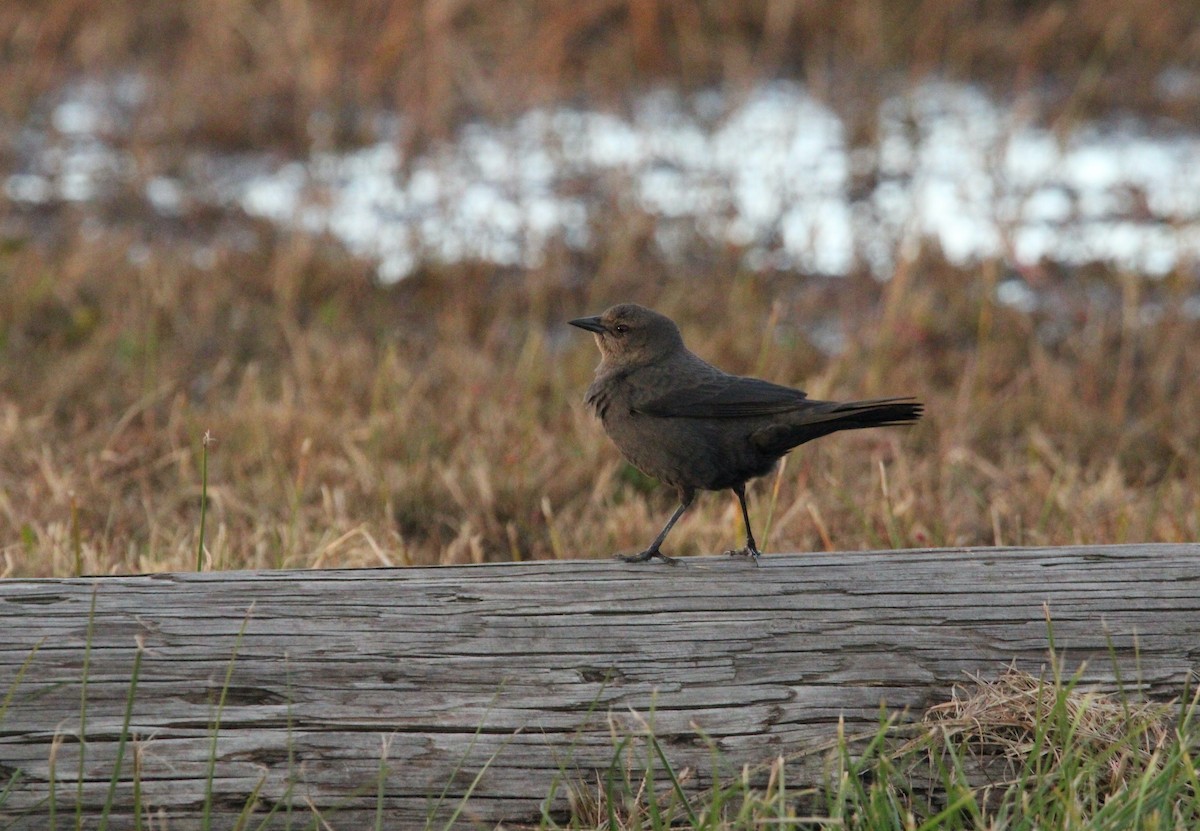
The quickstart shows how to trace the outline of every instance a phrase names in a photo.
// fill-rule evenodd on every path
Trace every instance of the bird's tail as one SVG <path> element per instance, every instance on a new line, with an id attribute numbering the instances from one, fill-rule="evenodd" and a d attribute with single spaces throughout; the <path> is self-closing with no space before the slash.
<path id="1" fill-rule="evenodd" d="M 917 421 L 923 415 L 923 404 L 911 398 L 889 398 L 844 403 L 817 401 L 806 401 L 807 406 L 797 411 L 794 418 L 770 426 L 756 432 L 751 440 L 766 452 L 782 453 L 808 441 L 843 430 L 902 425 Z"/>
<path id="2" fill-rule="evenodd" d="M 838 430 L 901 425 L 917 421 L 923 415 L 923 404 L 911 398 L 891 398 L 843 403 L 833 403 L 827 417 L 835 424 Z"/>

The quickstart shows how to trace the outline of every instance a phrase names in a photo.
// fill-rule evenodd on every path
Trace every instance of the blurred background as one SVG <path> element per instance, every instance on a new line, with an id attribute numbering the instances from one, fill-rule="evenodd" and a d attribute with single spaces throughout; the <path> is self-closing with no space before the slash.
<path id="1" fill-rule="evenodd" d="M 130 572 L 194 568 L 207 452 L 206 568 L 412 565 L 603 555 L 641 549 L 673 508 L 673 495 L 623 463 L 581 401 L 598 355 L 565 320 L 630 299 L 676 317 L 693 351 L 722 366 L 837 399 L 913 394 L 927 404 L 919 426 L 838 436 L 797 450 L 779 475 L 755 485 L 751 508 L 764 550 L 1184 541 L 1200 538 L 1200 15 L 1196 3 L 834 0 L 730 3 L 700 0 L 429 0 L 423 3 L 213 0 L 186 3 L 7 0 L 0 20 L 0 576 Z M 735 499 L 706 495 L 671 535 L 671 554 L 719 553 L 742 536 Z"/>

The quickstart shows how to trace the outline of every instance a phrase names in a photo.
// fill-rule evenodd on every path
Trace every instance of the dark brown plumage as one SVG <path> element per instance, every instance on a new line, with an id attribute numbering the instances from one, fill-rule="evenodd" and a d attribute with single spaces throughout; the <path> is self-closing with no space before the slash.
<path id="1" fill-rule="evenodd" d="M 758 379 L 728 374 L 700 359 L 685 347 L 677 325 L 665 316 L 635 304 L 614 306 L 598 316 L 575 319 L 570 324 L 594 333 L 602 358 L 585 398 L 620 451 L 636 468 L 676 489 L 681 504 L 648 548 L 636 555 L 621 558 L 628 562 L 644 562 L 654 558 L 677 563 L 659 551 L 664 539 L 700 490 L 732 489 L 739 499 L 747 533 L 745 549 L 731 553 L 759 557 L 745 502 L 745 482 L 770 472 L 782 456 L 807 441 L 841 430 L 905 424 L 919 419 L 923 406 L 909 397 L 842 403 L 810 400 L 804 392 Z"/>

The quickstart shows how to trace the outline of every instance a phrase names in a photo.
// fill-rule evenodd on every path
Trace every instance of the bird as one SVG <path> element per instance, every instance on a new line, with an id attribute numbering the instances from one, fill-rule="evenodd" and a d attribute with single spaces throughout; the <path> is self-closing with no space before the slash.
<path id="1" fill-rule="evenodd" d="M 738 499 L 746 531 L 745 547 L 725 553 L 751 557 L 757 566 L 761 554 L 754 539 L 745 496 L 747 481 L 768 474 L 790 450 L 808 441 L 842 430 L 909 424 L 921 418 L 923 405 L 910 396 L 839 403 L 810 399 L 805 392 L 759 379 L 727 373 L 698 357 L 686 347 L 678 326 L 669 317 L 634 303 L 620 303 L 597 315 L 569 320 L 569 324 L 592 333 L 602 356 L 584 400 L 627 461 L 645 474 L 675 489 L 680 504 L 648 547 L 636 554 L 617 557 L 627 563 L 642 563 L 657 559 L 675 566 L 680 560 L 663 554 L 660 548 L 676 522 L 694 502 L 698 491 L 732 490 Z"/>

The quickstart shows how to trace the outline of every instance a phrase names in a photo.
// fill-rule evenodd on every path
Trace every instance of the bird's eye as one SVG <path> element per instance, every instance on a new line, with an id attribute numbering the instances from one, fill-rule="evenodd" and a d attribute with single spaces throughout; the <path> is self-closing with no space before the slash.
<path id="1" fill-rule="evenodd" d="M 624 324 L 618 324 L 614 326 L 614 331 L 618 334 L 624 334 L 629 331 L 629 327 Z"/>

